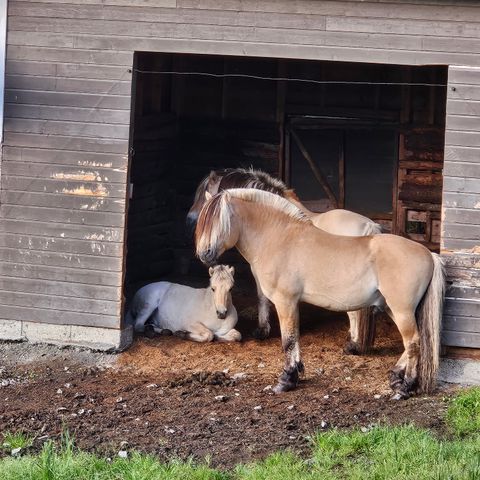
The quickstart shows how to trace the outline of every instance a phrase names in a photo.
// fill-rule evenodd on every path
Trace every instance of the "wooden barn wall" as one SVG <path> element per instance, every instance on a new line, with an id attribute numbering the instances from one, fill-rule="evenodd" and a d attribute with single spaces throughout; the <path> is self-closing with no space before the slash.
<path id="1" fill-rule="evenodd" d="M 449 72 L 449 82 L 447 106 L 444 177 L 442 239 L 442 251 L 447 262 L 447 271 L 451 284 L 448 290 L 445 308 L 443 340 L 446 345 L 473 347 L 480 348 L 480 68 L 450 67 Z"/>
<path id="2" fill-rule="evenodd" d="M 119 328 L 122 300 L 123 248 L 128 167 L 131 72 L 134 51 L 159 51 L 404 64 L 439 64 L 480 66 L 480 5 L 469 2 L 412 0 L 407 4 L 398 0 L 362 2 L 353 1 L 271 0 L 17 0 L 8 2 L 8 22 L 4 137 L 1 174 L 0 273 L 0 319 L 23 320 Z M 478 146 L 478 126 L 462 117 L 461 108 L 478 110 L 478 77 L 472 73 L 471 104 L 456 102 L 458 117 L 450 117 L 447 155 L 459 154 L 462 162 L 451 162 L 466 172 L 474 171 Z M 455 216 L 447 208 L 444 232 L 445 248 L 453 252 L 451 256 L 460 263 L 465 251 L 477 243 L 470 237 L 480 222 Z M 471 200 L 478 181 L 459 178 L 450 171 L 444 201 L 461 189 L 465 205 Z M 462 277 L 462 266 L 449 269 L 452 278 Z M 473 289 L 476 279 L 465 279 L 465 284 Z M 471 299 L 474 292 L 465 290 L 464 296 Z M 451 225 L 457 233 L 450 239 Z"/>

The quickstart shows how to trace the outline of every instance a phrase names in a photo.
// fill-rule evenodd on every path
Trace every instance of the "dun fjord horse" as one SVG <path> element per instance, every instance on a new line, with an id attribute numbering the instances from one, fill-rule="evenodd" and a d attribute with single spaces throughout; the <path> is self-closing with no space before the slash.
<path id="1" fill-rule="evenodd" d="M 337 209 L 320 214 L 308 210 L 300 201 L 293 190 L 289 190 L 283 182 L 262 171 L 250 169 L 246 170 L 238 168 L 213 171 L 201 181 L 196 191 L 194 202 L 187 216 L 187 224 L 191 227 L 195 225 L 200 211 L 206 200 L 206 193 L 213 195 L 220 191 L 230 188 L 253 188 L 268 191 L 284 197 L 294 204 L 308 216 L 316 227 L 336 235 L 363 236 L 381 233 L 380 225 L 361 215 L 347 210 Z M 364 353 L 373 345 L 375 329 L 374 317 L 368 308 L 348 313 L 350 324 L 349 340 L 345 348 L 346 353 Z M 270 331 L 269 313 L 270 307 L 269 302 L 262 292 L 257 281 L 258 305 L 258 327 L 254 333 L 257 338 L 267 338 Z"/>
<path id="2" fill-rule="evenodd" d="M 169 330 L 184 338 L 199 342 L 208 342 L 215 338 L 220 341 L 241 341 L 241 334 L 234 327 L 237 322 L 237 312 L 232 303 L 231 290 L 234 284 L 234 268 L 222 265 L 209 268 L 210 280 L 209 287 L 200 289 L 168 282 L 158 282 L 146 285 L 137 292 L 134 297 L 126 318 L 127 323 L 134 325 L 137 332 L 144 332 L 145 324 L 150 318 L 153 322 L 153 331 L 160 333 L 164 330 Z"/>
<path id="3" fill-rule="evenodd" d="M 395 393 L 394 398 L 406 398 L 416 390 L 429 392 L 434 388 L 439 361 L 440 329 L 444 291 L 444 276 L 441 258 L 419 244 L 395 235 L 378 235 L 363 237 L 336 236 L 316 228 L 299 209 L 278 195 L 254 189 L 233 189 L 220 192 L 206 203 L 200 212 L 195 235 L 197 256 L 206 264 L 214 263 L 224 251 L 235 247 L 249 263 L 264 295 L 275 305 L 279 319 L 286 365 L 274 390 L 280 392 L 295 388 L 300 374 L 304 370 L 299 347 L 299 323 L 298 302 L 303 301 L 335 311 L 350 311 L 369 306 L 376 306 L 385 310 L 397 326 L 403 339 L 404 351 L 391 373 L 390 384 Z"/>

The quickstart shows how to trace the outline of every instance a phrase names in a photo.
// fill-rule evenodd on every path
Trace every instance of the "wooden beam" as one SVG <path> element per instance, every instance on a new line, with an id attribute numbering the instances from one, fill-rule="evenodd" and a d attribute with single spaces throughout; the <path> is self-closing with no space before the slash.
<path id="1" fill-rule="evenodd" d="M 294 130 L 290 129 L 291 136 L 297 144 L 302 154 L 308 163 L 315 177 L 322 187 L 326 193 L 333 205 L 338 209 L 338 202 L 328 182 L 309 154 L 304 145 Z"/>

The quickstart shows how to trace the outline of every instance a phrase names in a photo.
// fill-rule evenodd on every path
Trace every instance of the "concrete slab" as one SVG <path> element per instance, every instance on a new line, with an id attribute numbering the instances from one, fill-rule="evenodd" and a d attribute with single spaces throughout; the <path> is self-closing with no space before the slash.
<path id="1" fill-rule="evenodd" d="M 476 360 L 442 358 L 440 363 L 439 380 L 444 382 L 465 385 L 480 385 L 480 361 Z"/>

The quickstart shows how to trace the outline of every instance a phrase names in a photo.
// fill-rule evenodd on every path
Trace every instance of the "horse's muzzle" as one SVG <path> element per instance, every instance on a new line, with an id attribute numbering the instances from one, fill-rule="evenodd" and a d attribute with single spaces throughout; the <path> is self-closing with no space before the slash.
<path id="1" fill-rule="evenodd" d="M 220 319 L 225 319 L 227 315 L 227 310 L 221 311 L 217 310 L 217 317 Z"/>
<path id="2" fill-rule="evenodd" d="M 199 258 L 202 262 L 208 266 L 213 266 L 215 265 L 217 260 L 217 256 L 216 251 L 212 249 L 209 249 L 205 251 L 198 254 Z"/>

